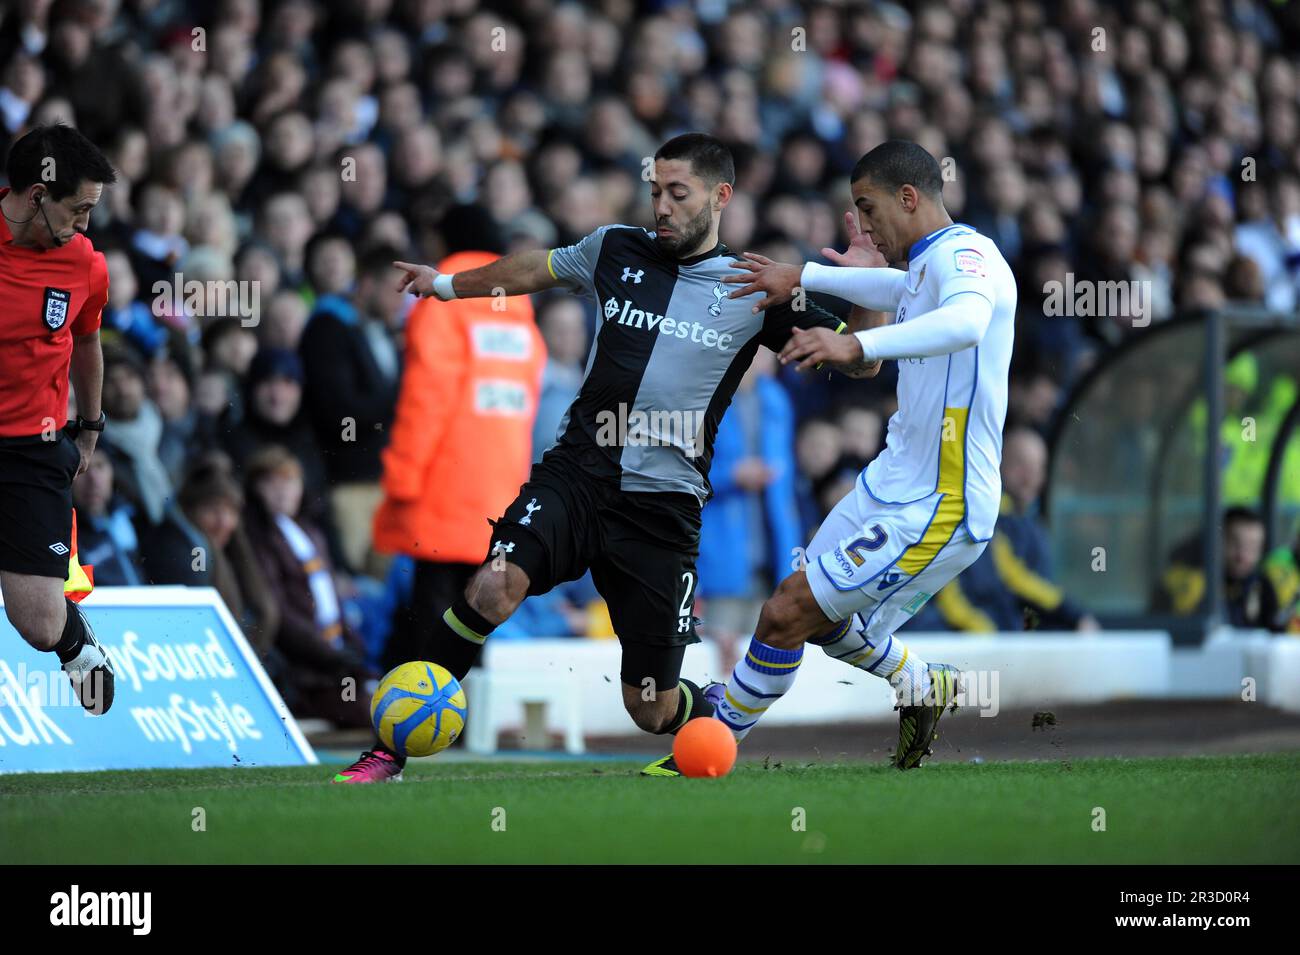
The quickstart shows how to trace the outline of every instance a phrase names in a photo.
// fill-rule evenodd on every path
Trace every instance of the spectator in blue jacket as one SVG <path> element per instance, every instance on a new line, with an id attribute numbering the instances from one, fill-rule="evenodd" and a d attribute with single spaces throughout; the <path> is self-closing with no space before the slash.
<path id="1" fill-rule="evenodd" d="M 1009 429 L 1004 437 L 1002 469 L 1003 500 L 993 539 L 975 563 L 937 594 L 933 604 L 945 623 L 954 630 L 982 633 L 1039 629 L 1098 630 L 1097 621 L 1069 599 L 1053 581 L 1047 534 L 1037 518 L 1037 501 L 1046 477 L 1047 453 L 1044 441 L 1035 430 L 1022 426 Z"/>
<path id="2" fill-rule="evenodd" d="M 729 413 L 723 417 L 716 439 L 710 475 L 714 496 L 703 509 L 698 594 L 704 602 L 703 616 L 711 634 L 721 643 L 727 658 L 736 639 L 753 632 L 764 599 L 793 568 L 804 543 L 795 491 L 794 420 L 790 399 L 775 378 L 775 356 L 761 349 L 740 382 Z"/>
<path id="3" fill-rule="evenodd" d="M 151 290 L 139 288 L 129 254 L 121 248 L 110 246 L 104 252 L 109 274 L 109 297 L 102 314 L 102 326 L 120 333 L 145 356 L 153 356 L 167 343 L 168 328 L 157 320 L 145 298 L 153 295 Z"/>

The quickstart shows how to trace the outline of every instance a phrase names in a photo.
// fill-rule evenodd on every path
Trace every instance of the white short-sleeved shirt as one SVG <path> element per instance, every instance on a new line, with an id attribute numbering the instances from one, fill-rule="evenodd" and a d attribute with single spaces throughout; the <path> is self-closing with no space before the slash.
<path id="1" fill-rule="evenodd" d="M 898 360 L 898 410 L 888 422 L 885 450 L 863 471 L 861 479 L 871 497 L 883 503 L 907 504 L 939 492 L 964 498 L 966 531 L 975 542 L 992 537 L 1001 495 L 1000 463 L 1014 331 L 1017 290 L 1014 275 L 994 243 L 968 226 L 957 222 L 918 241 L 911 250 L 906 284 L 896 312 L 896 322 L 904 322 L 938 308 L 960 293 L 975 292 L 992 304 L 992 319 L 980 344 L 948 355 Z"/>

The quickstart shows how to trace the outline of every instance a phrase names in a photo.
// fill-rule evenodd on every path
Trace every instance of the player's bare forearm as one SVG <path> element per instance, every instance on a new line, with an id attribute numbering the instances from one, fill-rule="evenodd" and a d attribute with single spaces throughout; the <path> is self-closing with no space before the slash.
<path id="1" fill-rule="evenodd" d="M 76 397 L 77 413 L 85 419 L 97 419 L 101 412 L 101 397 L 103 378 L 103 359 L 99 331 L 73 337 L 73 347 L 70 364 L 69 377 Z"/>
<path id="2" fill-rule="evenodd" d="M 512 295 L 527 294 L 555 287 L 560 282 L 553 277 L 547 264 L 549 250 L 542 249 L 510 254 L 478 268 L 456 273 L 451 280 L 451 287 L 457 298 L 485 297 L 499 294 Z M 397 261 L 393 265 L 404 273 L 399 282 L 399 289 L 421 296 L 437 294 L 436 282 L 442 277 L 437 270 L 429 266 Z M 450 298 L 444 294 L 438 297 Z"/>
<path id="3" fill-rule="evenodd" d="M 861 306 L 853 305 L 846 321 L 846 334 L 851 335 L 856 332 L 887 324 L 891 317 L 885 312 L 867 309 Z M 837 372 L 851 378 L 870 378 L 876 376 L 882 368 L 882 361 L 868 362 L 862 359 L 846 364 L 833 366 Z"/>
<path id="4" fill-rule="evenodd" d="M 507 255 L 493 262 L 478 268 L 456 273 L 453 284 L 457 297 L 481 297 L 499 294 L 496 290 L 502 288 L 507 295 L 527 294 L 551 288 L 560 283 L 551 275 L 547 262 L 550 250 L 536 249 Z"/>
<path id="5" fill-rule="evenodd" d="M 70 360 L 69 377 L 76 399 L 77 412 L 80 417 L 89 420 L 97 420 L 101 413 L 101 398 L 103 378 L 103 357 L 98 328 L 92 333 L 73 337 L 73 347 Z M 77 477 L 86 470 L 97 444 L 99 431 L 84 429 L 77 434 L 76 443 L 81 453 L 81 460 L 76 473 Z"/>
<path id="6" fill-rule="evenodd" d="M 837 372 L 849 378 L 862 379 L 874 377 L 879 371 L 881 367 L 881 362 L 868 362 L 860 359 L 856 361 L 845 363 L 832 363 L 831 367 Z"/>

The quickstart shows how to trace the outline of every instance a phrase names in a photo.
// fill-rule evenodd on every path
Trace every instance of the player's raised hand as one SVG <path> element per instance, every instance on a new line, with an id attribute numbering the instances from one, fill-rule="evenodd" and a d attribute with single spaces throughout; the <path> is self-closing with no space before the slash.
<path id="1" fill-rule="evenodd" d="M 835 365 L 849 365 L 863 359 L 862 345 L 854 335 L 838 334 L 825 327 L 815 327 L 810 329 L 795 328 L 779 357 L 782 365 L 797 361 L 796 370 L 803 371 L 812 369 L 824 363 Z"/>
<path id="2" fill-rule="evenodd" d="M 888 267 L 888 262 L 875 246 L 870 235 L 861 231 L 857 214 L 853 209 L 845 213 L 846 229 L 850 239 L 848 249 L 842 253 L 828 247 L 821 250 L 823 256 L 829 261 L 837 266 L 858 267 Z"/>
<path id="3" fill-rule="evenodd" d="M 430 266 L 415 264 L 399 261 L 393 261 L 394 267 L 405 272 L 398 285 L 398 291 L 406 291 L 421 297 L 425 297 L 434 293 L 434 281 L 440 274 Z"/>
<path id="4" fill-rule="evenodd" d="M 775 262 L 757 253 L 745 252 L 742 260 L 732 261 L 732 267 L 745 272 L 723 278 L 721 282 L 744 286 L 729 293 L 729 298 L 734 299 L 743 297 L 760 291 L 766 293 L 765 297 L 753 306 L 752 312 L 756 313 L 789 300 L 800 281 L 802 266 Z"/>

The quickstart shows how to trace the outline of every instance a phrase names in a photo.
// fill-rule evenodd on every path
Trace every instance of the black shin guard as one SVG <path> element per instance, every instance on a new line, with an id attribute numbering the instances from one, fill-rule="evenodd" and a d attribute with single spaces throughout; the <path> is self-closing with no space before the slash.
<path id="1" fill-rule="evenodd" d="M 431 661 L 443 667 L 459 680 L 463 680 L 478 660 L 484 643 L 495 627 L 474 610 L 462 596 L 443 615 L 436 625 L 431 644 Z"/>

